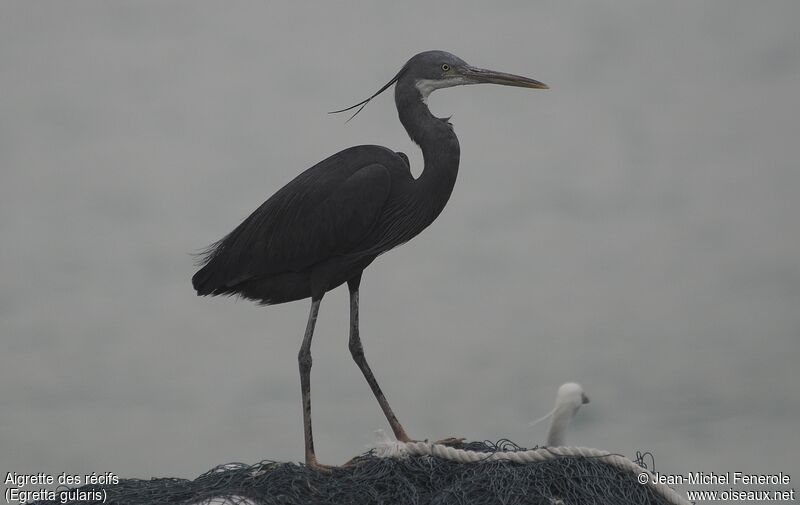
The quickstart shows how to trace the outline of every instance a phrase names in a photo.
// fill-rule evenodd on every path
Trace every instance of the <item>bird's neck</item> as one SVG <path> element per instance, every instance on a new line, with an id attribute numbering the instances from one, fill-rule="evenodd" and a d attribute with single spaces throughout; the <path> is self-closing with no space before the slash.
<path id="1" fill-rule="evenodd" d="M 546 445 L 551 446 L 560 446 L 564 444 L 565 432 L 569 425 L 572 418 L 577 410 L 575 407 L 561 405 L 563 406 L 557 406 L 553 414 L 548 432 Z"/>
<path id="2" fill-rule="evenodd" d="M 433 116 L 418 89 L 410 82 L 404 82 L 401 78 L 396 87 L 395 98 L 400 120 L 412 140 L 420 146 L 424 160 L 424 168 L 416 183 L 420 194 L 429 199 L 434 198 L 434 218 L 439 214 L 448 200 L 454 186 L 458 171 L 460 155 L 460 145 L 451 124 L 446 120 Z"/>

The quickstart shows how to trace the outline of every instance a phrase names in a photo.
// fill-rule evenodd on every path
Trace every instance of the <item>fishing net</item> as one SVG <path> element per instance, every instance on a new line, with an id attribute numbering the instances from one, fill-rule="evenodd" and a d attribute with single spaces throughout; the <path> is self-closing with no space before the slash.
<path id="1" fill-rule="evenodd" d="M 414 456 L 403 458 L 379 457 L 374 450 L 353 459 L 349 464 L 326 473 L 298 464 L 263 461 L 254 465 L 228 464 L 216 467 L 193 480 L 172 478 L 122 479 L 115 486 L 84 486 L 73 490 L 72 497 L 89 496 L 98 491 L 104 491 L 105 503 L 123 505 L 203 504 L 301 505 L 390 504 L 413 505 L 418 504 L 547 505 L 593 504 L 636 505 L 673 503 L 655 488 L 637 483 L 637 474 L 610 465 L 601 457 L 561 456 L 539 462 L 522 464 L 509 461 L 486 461 L 463 463 L 431 456 Z M 500 451 L 525 451 L 508 440 L 497 442 L 474 442 L 462 444 L 460 448 L 489 454 Z M 102 503 L 102 498 L 96 501 L 78 499 L 66 503 Z M 636 463 L 646 469 L 643 456 L 637 454 Z"/>

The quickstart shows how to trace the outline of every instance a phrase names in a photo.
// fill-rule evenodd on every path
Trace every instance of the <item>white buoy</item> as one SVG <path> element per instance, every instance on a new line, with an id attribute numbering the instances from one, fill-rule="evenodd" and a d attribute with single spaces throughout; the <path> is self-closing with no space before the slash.
<path id="1" fill-rule="evenodd" d="M 565 383 L 559 387 L 554 408 L 547 415 L 529 424 L 534 425 L 551 417 L 551 420 L 545 445 L 551 447 L 564 445 L 564 436 L 571 420 L 583 404 L 589 403 L 589 399 L 580 384 L 574 383 Z"/>

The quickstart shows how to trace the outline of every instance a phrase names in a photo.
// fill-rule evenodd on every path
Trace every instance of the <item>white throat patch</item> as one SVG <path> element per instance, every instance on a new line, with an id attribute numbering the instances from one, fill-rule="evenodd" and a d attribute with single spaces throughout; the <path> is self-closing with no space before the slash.
<path id="1" fill-rule="evenodd" d="M 414 82 L 421 95 L 423 103 L 427 103 L 428 96 L 437 89 L 451 87 L 470 83 L 467 80 L 460 76 L 455 76 L 448 79 L 419 79 Z"/>

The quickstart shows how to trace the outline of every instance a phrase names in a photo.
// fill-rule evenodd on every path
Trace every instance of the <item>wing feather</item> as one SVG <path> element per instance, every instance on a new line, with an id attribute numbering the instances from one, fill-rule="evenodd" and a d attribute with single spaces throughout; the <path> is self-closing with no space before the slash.
<path id="1" fill-rule="evenodd" d="M 231 233 L 211 247 L 203 260 L 204 266 L 193 276 L 193 283 L 199 294 L 215 294 L 229 292 L 231 287 L 249 279 L 284 272 L 299 272 L 325 259 L 353 251 L 371 231 L 377 222 L 391 190 L 391 175 L 386 166 L 398 157 L 388 149 L 371 146 L 360 146 L 340 152 L 305 171 L 277 192 L 248 217 Z M 385 164 L 373 162 L 376 158 L 381 159 Z"/>

